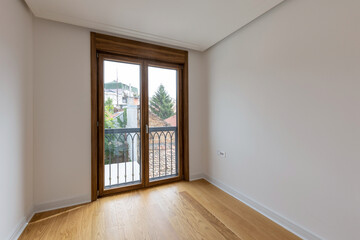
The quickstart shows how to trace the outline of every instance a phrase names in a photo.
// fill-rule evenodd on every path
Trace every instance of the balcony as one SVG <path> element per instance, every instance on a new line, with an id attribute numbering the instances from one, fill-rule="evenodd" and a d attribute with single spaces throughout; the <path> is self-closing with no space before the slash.
<path id="1" fill-rule="evenodd" d="M 122 129 L 105 129 L 105 164 L 104 168 L 105 186 L 106 189 L 131 184 L 139 183 L 141 174 L 140 128 L 126 128 Z M 178 175 L 178 168 L 177 149 L 178 145 L 177 140 L 177 127 L 149 127 L 149 177 L 151 182 L 160 179 L 167 178 Z"/>

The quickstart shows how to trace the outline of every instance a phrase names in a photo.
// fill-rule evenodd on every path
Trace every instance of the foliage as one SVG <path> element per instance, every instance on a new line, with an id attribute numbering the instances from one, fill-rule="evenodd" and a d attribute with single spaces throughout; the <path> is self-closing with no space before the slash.
<path id="1" fill-rule="evenodd" d="M 125 128 L 127 124 L 127 109 L 124 109 L 124 111 L 122 117 L 122 119 L 120 116 L 114 119 L 113 117 L 114 113 L 114 111 L 113 100 L 110 98 L 108 98 L 105 103 L 104 106 L 105 109 L 104 114 L 104 121 L 105 129 L 114 128 Z"/>
<path id="2" fill-rule="evenodd" d="M 118 162 L 127 161 L 128 159 L 128 145 L 125 137 L 121 137 L 121 139 L 116 139 L 115 133 L 105 137 L 105 164 L 109 164 L 110 158 L 112 163 Z M 104 107 L 104 125 L 105 129 L 125 128 L 127 124 L 127 109 L 124 109 L 123 113 L 122 118 L 120 116 L 115 118 L 113 117 L 114 113 L 114 107 L 112 99 L 108 98 L 105 102 Z M 121 161 L 121 156 L 123 159 Z"/>
<path id="3" fill-rule="evenodd" d="M 164 86 L 161 84 L 150 101 L 150 109 L 151 111 L 162 119 L 165 119 L 170 117 L 174 115 L 175 113 L 173 109 L 174 105 L 174 102 L 166 91 Z"/>

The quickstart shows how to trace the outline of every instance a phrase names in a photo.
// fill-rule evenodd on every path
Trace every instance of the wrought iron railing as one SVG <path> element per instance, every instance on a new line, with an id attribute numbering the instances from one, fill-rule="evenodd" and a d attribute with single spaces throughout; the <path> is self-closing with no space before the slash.
<path id="1" fill-rule="evenodd" d="M 140 152 L 140 128 L 125 128 L 123 129 L 105 129 L 105 174 L 104 172 L 105 180 L 105 187 L 108 188 L 123 184 L 134 183 L 140 181 L 140 162 L 141 157 Z"/>
<path id="2" fill-rule="evenodd" d="M 178 175 L 178 167 L 177 150 L 178 144 L 177 139 L 177 127 L 156 127 L 152 128 L 149 128 L 149 176 L 150 180 L 155 180 L 169 177 Z"/>
<path id="3" fill-rule="evenodd" d="M 119 186 L 126 184 L 132 184 L 140 181 L 141 176 L 140 128 L 126 128 L 122 129 L 105 129 L 105 187 L 108 188 Z M 178 175 L 178 167 L 177 150 L 178 146 L 177 137 L 177 127 L 149 127 L 149 177 L 151 181 Z"/>

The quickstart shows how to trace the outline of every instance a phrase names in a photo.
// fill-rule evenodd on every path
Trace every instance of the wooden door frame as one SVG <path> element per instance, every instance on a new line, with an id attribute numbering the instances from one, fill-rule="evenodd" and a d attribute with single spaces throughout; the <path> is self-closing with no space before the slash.
<path id="1" fill-rule="evenodd" d="M 178 119 L 177 130 L 179 134 L 178 134 L 178 159 L 183 159 L 183 151 L 179 151 L 179 150 L 183 148 L 183 140 L 184 134 L 180 134 L 183 132 L 183 124 L 181 120 L 183 113 L 181 109 L 183 109 L 182 102 L 184 101 L 183 97 L 181 93 L 182 86 L 181 81 L 183 73 L 183 65 L 157 61 L 149 60 L 144 60 L 144 69 L 146 69 L 145 75 L 147 75 L 147 67 L 151 66 L 152 67 L 166 68 L 175 70 L 178 72 L 177 81 L 177 95 L 178 107 L 179 111 L 177 111 Z M 145 177 L 145 187 L 148 187 L 162 184 L 172 182 L 179 181 L 184 179 L 184 164 L 179 164 L 178 169 L 179 175 L 176 177 L 161 179 L 162 180 L 150 181 L 150 177 Z M 144 151 L 146 156 L 149 156 L 149 139 L 147 136 L 144 143 L 145 147 Z M 148 104 L 148 97 L 146 94 L 144 107 L 146 113 L 148 114 L 149 105 Z M 145 170 L 145 175 L 149 176 L 149 166 Z M 147 114 L 145 117 L 147 126 L 149 124 L 149 119 Z"/>
<path id="2" fill-rule="evenodd" d="M 116 188 L 104 189 L 104 156 L 99 154 L 97 159 L 98 163 L 98 186 L 99 196 L 111 195 L 111 194 L 137 189 L 145 186 L 143 181 L 140 183 L 124 186 L 120 188 Z M 111 54 L 103 53 L 99 53 L 97 57 L 98 59 L 98 89 L 104 89 L 104 79 L 103 72 L 104 64 L 104 60 L 123 62 L 134 64 L 139 64 L 142 68 L 145 61 L 137 58 L 120 56 Z M 99 153 L 104 151 L 104 117 L 103 119 L 104 111 L 103 106 L 104 97 L 99 90 L 97 95 L 98 99 L 98 115 L 99 119 L 98 130 L 98 149 Z M 141 99 L 145 99 L 144 98 L 145 91 L 143 91 L 144 83 L 144 74 L 142 69 L 140 79 L 141 82 L 140 87 Z M 142 146 L 141 153 L 141 166 L 144 166 L 145 162 L 145 155 L 144 146 Z M 146 137 L 144 131 L 140 131 L 140 141 L 143 142 Z M 145 120 L 143 116 L 141 120 L 141 129 L 145 129 Z M 145 179 L 145 171 L 141 170 L 141 180 Z M 144 112 L 144 107 L 141 103 L 141 115 L 142 117 Z"/>
<path id="3" fill-rule="evenodd" d="M 99 170 L 98 160 L 99 156 L 99 142 L 98 113 L 99 109 L 98 102 L 98 66 L 99 68 L 98 54 L 105 54 L 118 55 L 126 57 L 139 58 L 153 62 L 160 62 L 172 64 L 181 65 L 183 70 L 178 73 L 182 75 L 179 79 L 179 91 L 183 94 L 179 94 L 179 127 L 181 126 L 182 130 L 179 134 L 179 160 L 182 160 L 181 172 L 179 171 L 179 178 L 171 181 L 180 180 L 184 180 L 189 181 L 189 139 L 188 134 L 189 130 L 188 113 L 188 52 L 180 50 L 161 46 L 102 34 L 91 32 L 91 200 L 94 201 L 98 198 L 99 182 L 98 170 Z M 150 185 L 159 184 L 170 181 L 158 181 Z M 144 75 L 147 69 L 142 69 Z"/>

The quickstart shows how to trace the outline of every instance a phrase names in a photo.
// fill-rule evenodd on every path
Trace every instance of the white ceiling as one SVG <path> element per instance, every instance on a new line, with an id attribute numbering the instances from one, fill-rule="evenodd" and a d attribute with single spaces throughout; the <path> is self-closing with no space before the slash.
<path id="1" fill-rule="evenodd" d="M 189 49 L 204 51 L 283 1 L 285 0 L 170 0 L 25 0 L 36 17 L 38 17 L 71 24 L 116 34 Z"/>

